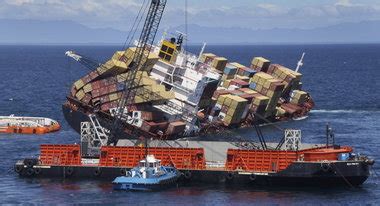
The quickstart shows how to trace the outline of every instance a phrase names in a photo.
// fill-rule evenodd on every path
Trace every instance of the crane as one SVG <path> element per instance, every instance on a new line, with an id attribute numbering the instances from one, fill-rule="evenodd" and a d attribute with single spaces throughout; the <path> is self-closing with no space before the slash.
<path id="1" fill-rule="evenodd" d="M 122 94 L 118 105 L 117 110 L 114 121 L 111 127 L 110 134 L 108 138 L 107 145 L 116 145 L 118 140 L 117 135 L 124 131 L 123 124 L 122 120 L 126 106 L 131 103 L 130 100 L 133 100 L 136 93 L 135 91 L 139 88 L 138 84 L 139 85 L 141 78 L 136 79 L 137 73 L 138 70 L 143 67 L 148 57 L 156 35 L 166 4 L 167 0 L 152 0 L 149 7 L 144 24 L 142 31 L 139 38 L 137 47 L 135 53 L 134 53 L 132 62 L 129 67 L 124 83 L 126 87 Z M 125 59 L 121 58 L 120 60 L 124 61 Z"/>
<path id="2" fill-rule="evenodd" d="M 86 153 L 90 155 L 97 155 L 101 146 L 112 145 L 116 145 L 118 139 L 117 135 L 124 133 L 125 110 L 128 105 L 134 102 L 129 101 L 134 99 L 138 88 L 141 88 L 140 84 L 141 76 L 137 76 L 138 70 L 144 67 L 152 48 L 153 43 L 167 2 L 167 0 L 152 0 L 147 4 L 143 3 L 142 7 L 148 8 L 143 27 L 138 40 L 134 54 L 128 59 L 122 56 L 118 59 L 127 63 L 127 61 L 131 62 L 128 67 L 123 83 L 125 87 L 119 100 L 118 105 L 114 114 L 114 118 L 107 122 L 109 130 L 104 129 L 100 123 L 97 116 L 102 114 L 95 110 L 94 113 L 89 115 L 90 122 L 88 122 L 81 127 L 81 142 L 92 152 Z M 72 51 L 68 51 L 64 54 L 69 57 L 80 63 L 89 69 L 96 71 L 99 67 L 102 68 L 107 69 L 104 64 L 99 63 L 90 58 Z M 138 136 L 137 131 L 133 131 L 130 135 L 134 136 Z M 130 31 L 134 33 L 136 31 Z"/>

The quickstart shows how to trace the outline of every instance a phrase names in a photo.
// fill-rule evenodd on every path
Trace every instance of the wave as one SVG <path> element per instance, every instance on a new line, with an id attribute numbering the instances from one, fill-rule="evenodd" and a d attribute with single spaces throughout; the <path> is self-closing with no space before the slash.
<path id="1" fill-rule="evenodd" d="M 312 110 L 311 113 L 329 113 L 342 114 L 359 113 L 380 113 L 380 111 L 378 110 L 331 110 L 319 109 L 315 109 L 317 110 Z"/>

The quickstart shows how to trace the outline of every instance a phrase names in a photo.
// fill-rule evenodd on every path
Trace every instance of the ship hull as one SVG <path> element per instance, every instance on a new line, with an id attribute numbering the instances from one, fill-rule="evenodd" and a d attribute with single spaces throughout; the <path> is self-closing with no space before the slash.
<path id="1" fill-rule="evenodd" d="M 260 187 L 271 186 L 302 187 L 307 186 L 314 187 L 323 186 L 327 187 L 346 186 L 355 187 L 359 186 L 365 182 L 369 176 L 370 165 L 362 161 L 354 162 L 342 162 L 331 163 L 331 168 L 327 170 L 322 168 L 320 163 L 307 163 L 299 162 L 293 163 L 286 169 L 280 172 L 274 173 L 265 173 L 245 172 L 205 169 L 207 170 L 180 170 L 181 174 L 179 182 L 183 184 L 194 183 L 234 185 L 241 187 L 262 186 Z M 59 178 L 104 180 L 111 181 L 116 177 L 124 174 L 130 168 L 114 167 L 77 166 L 58 166 L 36 165 L 32 167 L 28 167 L 22 163 L 16 163 L 15 167 L 20 176 L 32 178 Z"/>
<path id="2" fill-rule="evenodd" d="M 75 104 L 78 109 L 72 109 L 69 104 L 63 104 L 62 107 L 62 111 L 65 119 L 68 123 L 76 132 L 80 134 L 81 127 L 81 122 L 85 122 L 90 121 L 87 113 L 82 110 L 87 110 L 91 111 L 91 109 L 82 109 L 83 105 L 77 102 L 72 101 L 68 98 L 70 103 Z M 189 136 L 205 135 L 215 133 L 219 133 L 225 130 L 231 129 L 228 127 L 219 127 L 217 128 L 201 130 L 201 132 L 197 134 L 192 134 Z M 110 121 L 105 121 L 101 118 L 98 119 L 102 126 L 108 128 L 106 129 L 111 129 L 110 126 Z M 188 137 L 182 134 L 181 132 L 182 135 L 176 135 L 168 137 L 163 138 L 165 139 L 177 139 L 185 137 Z M 130 138 L 132 137 L 126 133 L 123 134 L 118 134 L 119 139 Z M 148 132 L 144 132 L 144 134 L 151 137 L 152 138 L 158 138 L 157 134 L 150 133 Z M 270 122 L 275 123 L 280 121 L 282 120 L 273 120 Z M 241 128 L 246 127 L 250 127 L 246 125 L 241 125 Z M 264 124 L 268 124 L 268 122 L 261 122 Z M 303 114 L 306 118 L 307 113 Z M 240 128 L 236 126 L 232 128 Z M 137 128 L 132 128 L 135 129 Z"/>

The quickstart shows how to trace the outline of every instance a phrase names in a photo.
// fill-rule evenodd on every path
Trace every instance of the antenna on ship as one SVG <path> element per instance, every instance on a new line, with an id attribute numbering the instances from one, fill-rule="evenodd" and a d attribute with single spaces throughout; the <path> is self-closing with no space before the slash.
<path id="1" fill-rule="evenodd" d="M 198 61 L 200 61 L 200 59 L 205 49 L 206 45 L 206 43 L 204 42 L 198 57 Z"/>
<path id="2" fill-rule="evenodd" d="M 303 52 L 303 53 L 300 60 L 298 61 L 297 66 L 295 72 L 298 72 L 298 70 L 301 69 L 299 68 L 303 66 L 303 59 L 305 55 L 305 52 Z"/>

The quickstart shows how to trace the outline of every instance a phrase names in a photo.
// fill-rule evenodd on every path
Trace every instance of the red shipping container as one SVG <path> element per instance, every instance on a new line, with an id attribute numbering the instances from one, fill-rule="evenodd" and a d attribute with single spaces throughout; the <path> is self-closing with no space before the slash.
<path id="1" fill-rule="evenodd" d="M 74 85 L 71 89 L 71 95 L 75 97 L 75 96 L 77 92 L 77 90 Z"/>
<path id="2" fill-rule="evenodd" d="M 89 75 L 87 75 L 82 78 L 81 79 L 84 83 L 85 84 L 89 83 L 92 79 L 91 78 Z"/>
<path id="3" fill-rule="evenodd" d="M 99 76 L 97 71 L 92 71 L 94 72 L 89 73 L 89 75 L 91 79 L 92 80 L 93 80 Z"/>
<path id="4" fill-rule="evenodd" d="M 109 96 L 107 94 L 106 96 L 102 96 L 100 99 L 101 103 L 105 103 L 110 102 Z"/>
<path id="5" fill-rule="evenodd" d="M 82 102 L 86 103 L 84 104 L 89 104 L 90 100 L 91 102 L 92 97 L 88 92 L 86 95 L 85 93 L 84 99 L 83 97 Z"/>
<path id="6" fill-rule="evenodd" d="M 158 126 L 157 123 L 147 121 L 143 121 L 143 123 L 141 127 L 142 130 L 147 132 L 154 133 L 158 130 Z"/>
<path id="7" fill-rule="evenodd" d="M 100 96 L 101 96 L 105 95 L 109 93 L 108 90 L 108 88 L 107 87 L 103 87 L 99 89 L 100 91 Z"/>
<path id="8" fill-rule="evenodd" d="M 245 88 L 249 87 L 249 83 L 246 82 L 242 80 L 238 79 L 233 79 L 230 83 L 230 85 L 234 85 L 239 87 L 241 88 Z"/>
<path id="9" fill-rule="evenodd" d="M 165 122 L 161 122 L 155 123 L 157 125 L 159 130 L 164 131 L 168 128 L 169 123 L 166 121 Z"/>
<path id="10" fill-rule="evenodd" d="M 99 89 L 101 86 L 101 82 L 99 81 L 94 81 L 96 82 L 92 82 L 91 84 L 93 91 L 95 89 Z"/>
<path id="11" fill-rule="evenodd" d="M 222 89 L 223 90 L 216 90 L 213 95 L 214 100 L 215 99 L 218 99 L 220 95 L 230 94 L 230 91 Z"/>
<path id="12" fill-rule="evenodd" d="M 101 105 L 101 110 L 103 111 L 107 111 L 111 108 L 111 104 L 110 103 L 106 103 Z"/>
<path id="13" fill-rule="evenodd" d="M 149 121 L 153 121 L 162 119 L 163 115 L 162 117 L 162 113 L 158 112 L 151 112 L 145 111 L 141 111 L 142 120 L 143 119 Z"/>
<path id="14" fill-rule="evenodd" d="M 109 85 L 108 88 L 108 93 L 116 92 L 117 90 L 117 85 L 115 84 L 111 84 L 113 85 Z"/>
<path id="15" fill-rule="evenodd" d="M 100 89 L 96 89 L 91 91 L 92 97 L 97 97 L 101 96 L 100 91 Z"/>
<path id="16" fill-rule="evenodd" d="M 238 95 L 241 97 L 247 100 L 248 102 L 248 104 L 250 104 L 255 96 L 252 94 L 243 93 L 242 95 Z"/>
<path id="17" fill-rule="evenodd" d="M 230 94 L 237 96 L 239 96 L 243 94 L 244 94 L 244 92 L 237 90 L 233 90 L 229 92 L 231 93 Z"/>

